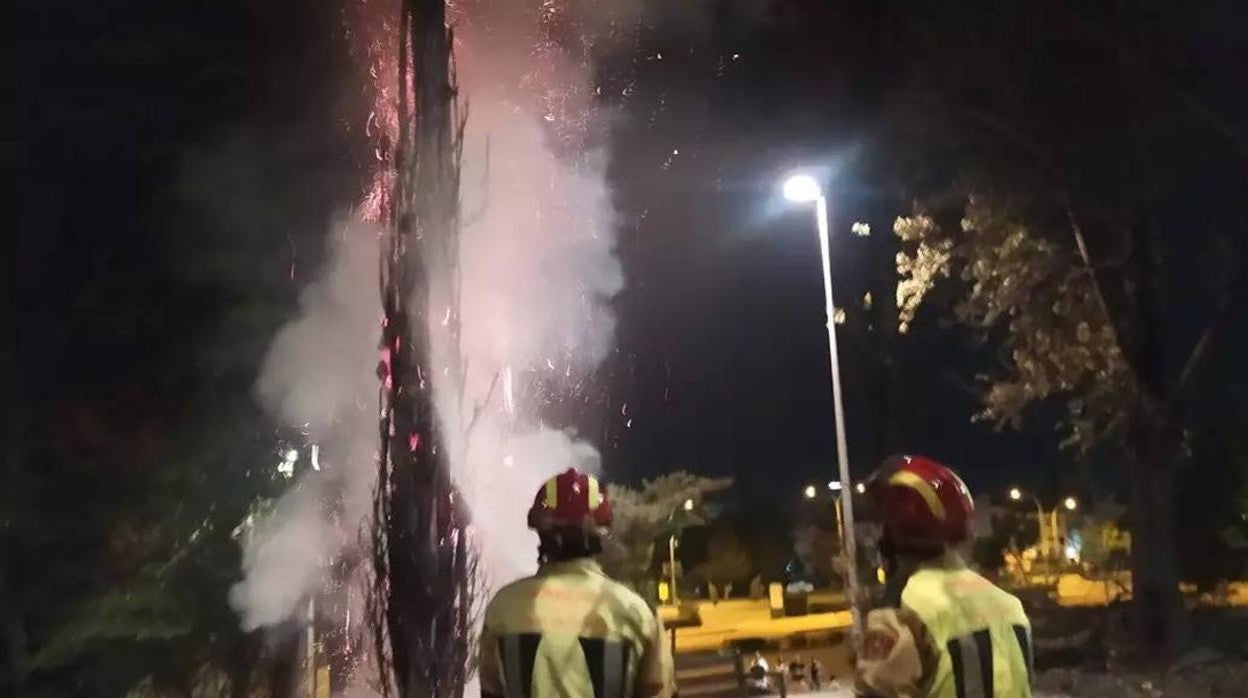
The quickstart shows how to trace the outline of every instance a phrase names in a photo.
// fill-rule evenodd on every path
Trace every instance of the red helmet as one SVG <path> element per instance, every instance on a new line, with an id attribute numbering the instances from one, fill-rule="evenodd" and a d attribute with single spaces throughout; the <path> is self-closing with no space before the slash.
<path id="1" fill-rule="evenodd" d="M 887 536 L 898 542 L 927 546 L 957 544 L 966 541 L 970 536 L 974 504 L 968 489 L 956 473 L 935 461 L 922 456 L 908 455 L 890 459 L 872 476 L 869 487 L 876 518 L 883 527 Z"/>
<path id="2" fill-rule="evenodd" d="M 613 520 L 612 513 L 605 489 L 594 476 L 580 473 L 573 467 L 563 473 L 549 479 L 538 491 L 528 515 L 528 527 L 540 531 L 564 528 L 579 528 L 590 530 L 609 528 Z"/>

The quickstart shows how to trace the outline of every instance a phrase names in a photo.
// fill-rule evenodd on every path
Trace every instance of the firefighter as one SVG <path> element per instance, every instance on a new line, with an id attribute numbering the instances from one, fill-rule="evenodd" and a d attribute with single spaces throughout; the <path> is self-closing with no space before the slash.
<path id="1" fill-rule="evenodd" d="M 641 597 L 606 575 L 594 558 L 602 550 L 602 541 L 613 521 L 607 493 L 595 477 L 571 469 L 547 481 L 539 490 L 528 516 L 528 526 L 540 536 L 538 573 L 501 588 L 486 608 L 479 648 L 480 684 L 483 698 L 667 698 L 674 695 L 673 663 L 661 621 Z"/>
<path id="2" fill-rule="evenodd" d="M 856 663 L 855 690 L 860 697 L 1029 698 L 1032 667 L 1031 627 L 1019 600 L 968 568 L 955 548 L 969 539 L 974 503 L 963 481 L 951 470 L 923 456 L 905 456 L 887 461 L 868 482 L 867 517 L 883 528 L 879 544 L 887 576 L 882 607 L 870 611 Z"/>

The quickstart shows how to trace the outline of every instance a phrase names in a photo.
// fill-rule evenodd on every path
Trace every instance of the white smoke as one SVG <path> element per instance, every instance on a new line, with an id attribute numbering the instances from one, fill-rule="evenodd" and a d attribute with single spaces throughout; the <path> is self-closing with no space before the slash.
<path id="1" fill-rule="evenodd" d="M 472 508 L 489 582 L 504 582 L 532 571 L 536 564 L 536 537 L 525 528 L 525 513 L 543 479 L 570 467 L 597 472 L 599 457 L 593 445 L 541 423 L 544 399 L 570 389 L 599 365 L 614 344 L 614 318 L 608 302 L 624 285 L 623 273 L 615 252 L 614 213 L 605 176 L 606 152 L 580 149 L 557 155 L 564 128 L 596 128 L 603 123 L 562 124 L 567 115 L 599 120 L 588 103 L 590 69 L 556 54 L 535 52 L 536 19 L 518 11 L 531 3 L 514 0 L 491 5 L 489 16 L 467 18 L 460 61 L 461 87 L 469 108 L 464 148 L 462 199 L 466 224 L 461 233 L 461 351 L 467 371 L 462 414 L 443 404 L 442 417 L 449 430 L 465 429 L 478 409 L 464 453 L 451 453 L 456 476 Z M 525 79 L 538 79 L 557 95 L 558 114 L 551 114 L 552 99 L 543 99 Z M 445 315 L 434 310 L 435 333 L 441 330 L 436 321 Z"/>
<path id="2" fill-rule="evenodd" d="M 271 514 L 255 522 L 243 545 L 244 579 L 230 590 L 230 603 L 240 613 L 244 629 L 275 625 L 292 617 L 309 593 L 323 582 L 324 567 L 355 542 L 371 506 L 378 435 L 376 415 L 379 320 L 377 265 L 380 231 L 375 226 L 347 217 L 331 227 L 330 251 L 324 273 L 301 293 L 299 314 L 278 332 L 266 356 L 255 392 L 266 408 L 285 424 L 303 429 L 318 449 L 323 472 L 304 478 L 278 501 Z M 341 516 L 330 516 L 325 503 L 335 500 L 341 501 Z"/>
<path id="3" fill-rule="evenodd" d="M 472 3 L 457 33 L 461 96 L 470 108 L 463 155 L 460 279 L 461 352 L 466 375 L 461 402 L 457 386 L 435 380 L 440 417 L 448 434 L 469 436 L 448 442 L 454 475 L 470 504 L 486 579 L 495 585 L 529 572 L 536 567 L 536 537 L 525 528 L 525 513 L 543 479 L 571 466 L 593 471 L 600 467 L 597 449 L 561 426 L 542 423 L 544 403 L 588 376 L 613 347 L 614 319 L 609 303 L 625 282 L 615 251 L 614 213 L 606 180 L 607 153 L 601 149 L 567 148 L 568 115 L 575 115 L 578 133 L 593 133 L 607 124 L 590 106 L 592 66 L 540 45 L 538 3 L 525 0 Z M 256 390 L 268 410 L 289 425 L 303 427 L 336 463 L 329 477 L 307 478 L 283 497 L 269 517 L 258 523 L 244 547 L 244 579 L 230 593 L 247 629 L 272 625 L 291 617 L 321 579 L 326 564 L 357 543 L 356 533 L 370 512 L 377 443 L 378 241 L 379 231 L 354 220 L 338 227 L 325 273 L 302 296 L 300 315 L 276 335 Z M 437 364 L 446 365 L 447 297 L 434 297 L 429 314 Z M 329 494 L 342 494 L 342 514 L 331 520 L 320 503 Z M 449 288 L 448 268 L 430 269 L 432 288 Z"/>

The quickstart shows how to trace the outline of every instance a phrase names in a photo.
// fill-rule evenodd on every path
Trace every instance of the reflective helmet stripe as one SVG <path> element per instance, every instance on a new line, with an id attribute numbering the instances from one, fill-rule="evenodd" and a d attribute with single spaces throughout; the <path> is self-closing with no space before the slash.
<path id="1" fill-rule="evenodd" d="M 934 516 L 939 519 L 944 520 L 946 516 L 945 508 L 934 488 L 925 479 L 910 471 L 902 470 L 893 474 L 889 479 L 888 484 L 907 487 L 917 492 L 923 499 Z"/>
<path id="2" fill-rule="evenodd" d="M 558 485 L 557 478 L 552 478 L 545 483 L 545 503 L 546 507 L 553 510 L 557 508 L 558 504 Z"/>
<path id="3" fill-rule="evenodd" d="M 601 495 L 599 481 L 593 476 L 587 476 L 588 486 L 588 507 L 589 511 L 593 511 L 597 509 L 601 503 L 603 499 Z"/>

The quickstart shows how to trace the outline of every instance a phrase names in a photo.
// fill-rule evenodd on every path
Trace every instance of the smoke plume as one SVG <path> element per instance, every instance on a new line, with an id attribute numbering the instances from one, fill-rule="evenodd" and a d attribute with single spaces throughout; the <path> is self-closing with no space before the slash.
<path id="1" fill-rule="evenodd" d="M 377 257 L 379 229 L 348 216 L 331 228 L 330 251 L 324 274 L 301 293 L 299 314 L 277 333 L 265 358 L 255 394 L 272 414 L 289 426 L 301 428 L 318 447 L 318 465 L 324 472 L 311 472 L 282 497 L 271 514 L 257 522 L 245 541 L 243 563 L 245 578 L 231 590 L 230 600 L 248 629 L 277 624 L 291 617 L 323 581 L 324 566 L 342 553 L 344 546 L 354 545 L 364 517 L 371 508 L 371 494 L 375 475 L 377 378 L 374 370 L 378 353 Z M 340 502 L 342 516 L 332 516 L 329 502 Z"/>
<path id="2" fill-rule="evenodd" d="M 445 293 L 431 298 L 430 318 L 436 366 L 446 366 L 450 339 L 446 318 L 458 312 L 464 383 L 434 375 L 439 416 L 450 438 L 453 475 L 470 503 L 487 581 L 498 584 L 534 570 L 537 538 L 525 528 L 525 512 L 543 479 L 568 467 L 598 470 L 597 448 L 560 425 L 544 422 L 544 407 L 581 386 L 611 349 L 615 328 L 609 303 L 625 282 L 615 251 L 614 214 L 606 181 L 607 152 L 593 136 L 609 125 L 593 104 L 593 65 L 586 46 L 568 47 L 550 40 L 552 14 L 537 0 L 468 1 L 461 5 L 455 33 L 460 96 L 468 110 L 462 166 L 463 223 L 457 281 L 448 265 L 429 269 L 432 289 L 459 288 L 458 311 Z M 231 592 L 231 601 L 248 628 L 272 625 L 291 617 L 323 577 L 325 565 L 359 543 L 356 535 L 370 513 L 370 495 L 375 478 L 378 319 L 377 230 L 356 219 L 336 226 L 330 259 L 322 276 L 303 293 L 300 312 L 274 339 L 255 391 L 268 410 L 288 424 L 302 428 L 330 455 L 335 467 L 295 485 L 245 541 L 244 578 Z M 330 496 L 341 500 L 341 510 L 331 518 L 322 504 Z"/>
<path id="3" fill-rule="evenodd" d="M 536 538 L 524 528 L 525 512 L 542 480 L 570 466 L 597 471 L 599 458 L 594 446 L 541 421 L 546 403 L 576 389 L 609 353 L 614 340 L 614 318 L 608 302 L 623 287 L 623 273 L 615 253 L 614 214 L 605 174 L 608 154 L 588 137 L 607 123 L 592 104 L 592 64 L 549 40 L 537 2 L 511 1 L 468 5 L 457 55 L 462 90 L 468 110 L 461 189 L 465 221 L 461 234 L 461 348 L 466 372 L 462 409 L 456 412 L 440 397 L 442 417 L 451 432 L 467 432 L 465 452 L 451 454 L 456 474 L 474 512 L 488 580 L 504 582 L 535 568 Z M 438 386 L 444 396 L 453 394 L 452 386 Z"/>

